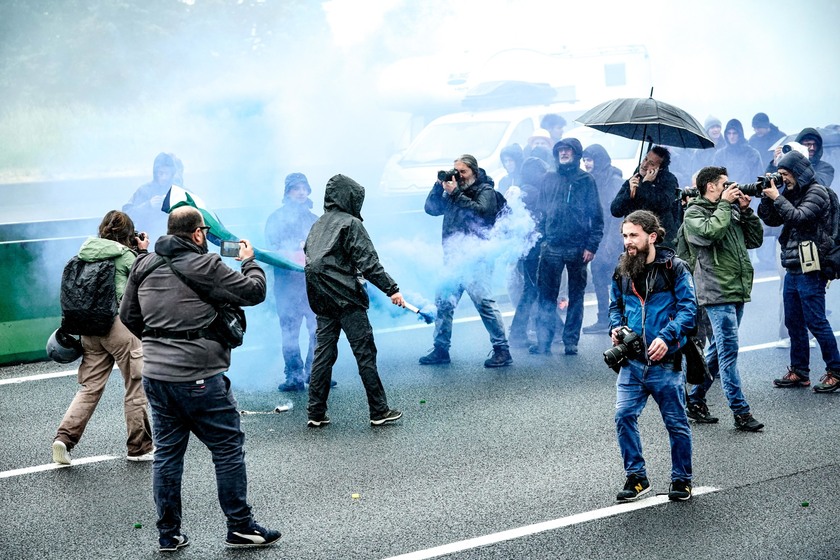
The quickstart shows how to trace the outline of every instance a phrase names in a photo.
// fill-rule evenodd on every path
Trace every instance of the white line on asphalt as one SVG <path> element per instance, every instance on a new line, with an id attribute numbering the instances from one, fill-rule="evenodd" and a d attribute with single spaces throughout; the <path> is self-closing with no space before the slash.
<path id="1" fill-rule="evenodd" d="M 108 455 L 102 455 L 76 459 L 72 459 L 72 465 L 67 465 L 54 463 L 0 472 L 0 479 L 38 472 L 47 471 L 85 464 L 117 459 L 120 457 Z"/>
<path id="2" fill-rule="evenodd" d="M 67 370 L 69 371 L 54 372 L 52 373 L 38 374 L 30 376 L 20 377 L 5 379 L 0 379 L 0 385 L 12 384 L 38 380 L 62 377 L 74 375 L 77 373 L 77 370 Z"/>
<path id="3" fill-rule="evenodd" d="M 452 543 L 414 552 L 391 557 L 384 560 L 424 560 L 527 536 L 621 514 L 663 504 L 669 502 L 666 494 L 657 496 L 625 504 L 617 504 L 609 507 L 530 525 Z M 693 496 L 720 491 L 714 487 L 698 487 L 693 490 Z"/>

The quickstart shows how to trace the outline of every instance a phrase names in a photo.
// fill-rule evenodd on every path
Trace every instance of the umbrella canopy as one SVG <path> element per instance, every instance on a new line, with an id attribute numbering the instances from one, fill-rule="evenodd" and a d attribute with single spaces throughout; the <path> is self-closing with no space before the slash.
<path id="1" fill-rule="evenodd" d="M 714 142 L 707 137 L 702 125 L 692 116 L 681 108 L 650 98 L 620 98 L 600 104 L 582 115 L 576 121 L 582 124 L 607 133 L 660 145 L 687 148 L 714 148 Z"/>

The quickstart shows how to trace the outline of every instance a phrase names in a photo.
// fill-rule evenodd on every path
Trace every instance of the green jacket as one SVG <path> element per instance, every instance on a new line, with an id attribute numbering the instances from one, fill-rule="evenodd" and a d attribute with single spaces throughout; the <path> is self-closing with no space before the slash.
<path id="1" fill-rule="evenodd" d="M 137 256 L 130 248 L 115 241 L 97 237 L 90 237 L 83 244 L 78 253 L 79 259 L 86 262 L 94 262 L 111 259 L 115 259 L 115 287 L 118 303 L 122 298 L 125 290 L 128 274 Z"/>
<path id="2" fill-rule="evenodd" d="M 692 255 L 697 258 L 692 270 L 695 281 L 698 305 L 712 305 L 749 302 L 754 272 L 747 250 L 761 246 L 763 239 L 763 227 L 757 215 L 749 207 L 744 210 L 724 200 L 712 202 L 702 196 L 688 202 L 684 217 L 683 230 Z"/>

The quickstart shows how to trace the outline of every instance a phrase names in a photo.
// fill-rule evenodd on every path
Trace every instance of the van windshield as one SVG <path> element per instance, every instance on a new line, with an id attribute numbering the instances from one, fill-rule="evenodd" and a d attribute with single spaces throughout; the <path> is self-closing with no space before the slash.
<path id="1" fill-rule="evenodd" d="M 490 122 L 441 123 L 427 127 L 423 131 L 410 146 L 401 160 L 401 164 L 410 166 L 439 165 L 445 166 L 452 163 L 456 158 L 463 154 L 470 154 L 481 160 L 491 156 L 496 148 L 500 143 L 510 123 L 505 121 Z"/>

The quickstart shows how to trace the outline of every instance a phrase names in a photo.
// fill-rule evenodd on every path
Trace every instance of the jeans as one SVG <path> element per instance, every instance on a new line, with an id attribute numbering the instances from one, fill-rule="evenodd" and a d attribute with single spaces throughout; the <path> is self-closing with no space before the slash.
<path id="1" fill-rule="evenodd" d="M 365 309 L 358 308 L 349 311 L 337 317 L 317 315 L 317 323 L 316 346 L 310 382 L 307 409 L 309 419 L 320 420 L 326 413 L 332 373 L 332 369 L 338 357 L 338 342 L 341 331 L 345 332 L 349 344 L 357 362 L 358 370 L 367 395 L 370 417 L 377 418 L 384 416 L 389 410 L 386 395 L 378 373 L 376 361 L 377 351 L 374 341 L 372 328 Z"/>
<path id="2" fill-rule="evenodd" d="M 125 385 L 124 407 L 127 435 L 126 445 L 129 456 L 143 455 L 153 450 L 152 430 L 147 409 L 148 402 L 142 387 L 143 353 L 141 341 L 131 333 L 117 316 L 107 336 L 82 336 L 83 356 L 77 375 L 78 382 L 81 386 L 67 410 L 58 428 L 55 439 L 63 442 L 70 451 L 77 445 L 103 394 L 115 363 L 119 367 Z"/>
<path id="3" fill-rule="evenodd" d="M 219 503 L 226 517 L 229 531 L 245 530 L 252 525 L 251 509 L 247 501 L 247 480 L 244 456 L 244 434 L 240 427 L 240 415 L 227 377 L 223 374 L 217 374 L 199 381 L 176 383 L 165 382 L 144 377 L 143 384 L 152 409 L 154 441 L 156 448 L 153 466 L 153 491 L 158 516 L 157 527 L 162 538 L 180 534 L 182 514 L 181 488 L 185 454 L 191 431 L 210 450 L 215 469 Z"/>
<path id="4" fill-rule="evenodd" d="M 495 349 L 508 349 L 508 342 L 506 337 L 504 324 L 501 313 L 492 297 L 490 283 L 493 273 L 493 264 L 481 261 L 475 264 L 460 277 L 446 279 L 439 288 L 436 297 L 437 314 L 435 323 L 434 338 L 434 346 L 447 351 L 450 349 L 454 311 L 464 292 L 468 294 L 481 318 L 485 328 L 489 334 L 491 343 Z"/>
<path id="5" fill-rule="evenodd" d="M 691 433 L 685 410 L 685 376 L 683 372 L 673 370 L 671 366 L 648 366 L 636 360 L 631 360 L 620 369 L 616 384 L 617 393 L 615 419 L 618 442 L 621 451 L 626 476 L 647 477 L 638 425 L 638 419 L 646 404 L 650 394 L 658 405 L 670 440 L 672 468 L 671 479 L 690 481 L 692 477 L 692 444 Z"/>
<path id="6" fill-rule="evenodd" d="M 790 366 L 800 371 L 809 372 L 810 352 L 808 337 L 809 329 L 817 341 L 827 369 L 836 372 L 840 372 L 840 353 L 831 326 L 826 317 L 825 295 L 826 281 L 819 272 L 797 273 L 788 271 L 785 275 L 783 297 L 784 304 L 785 322 L 791 341 L 790 356 Z"/>
<path id="7" fill-rule="evenodd" d="M 742 392 L 740 377 L 737 366 L 739 346 L 738 330 L 742 318 L 744 307 L 743 303 L 732 304 L 708 305 L 703 307 L 712 326 L 712 330 L 705 356 L 712 378 L 706 380 L 703 384 L 694 386 L 689 395 L 689 403 L 705 403 L 705 397 L 715 378 L 720 378 L 724 393 L 728 401 L 730 408 L 734 414 L 746 414 L 750 412 L 750 408 Z"/>
<path id="8" fill-rule="evenodd" d="M 568 275 L 569 302 L 563 335 L 563 344 L 576 346 L 579 342 L 583 317 L 584 295 L 587 278 L 586 264 L 583 260 L 582 249 L 561 249 L 543 244 L 541 251 L 537 279 L 539 298 L 539 307 L 537 323 L 537 344 L 543 350 L 550 349 L 555 333 L 557 302 L 564 267 Z"/>
<path id="9" fill-rule="evenodd" d="M 275 282 L 274 286 L 275 302 L 281 330 L 282 351 L 285 365 L 285 376 L 287 382 L 308 382 L 314 356 L 316 321 L 315 315 L 310 308 L 302 275 L 293 275 L 289 274 L 280 276 L 275 273 Z M 308 332 L 308 342 L 307 353 L 305 361 L 302 356 L 300 341 L 300 330 L 304 321 Z"/>

